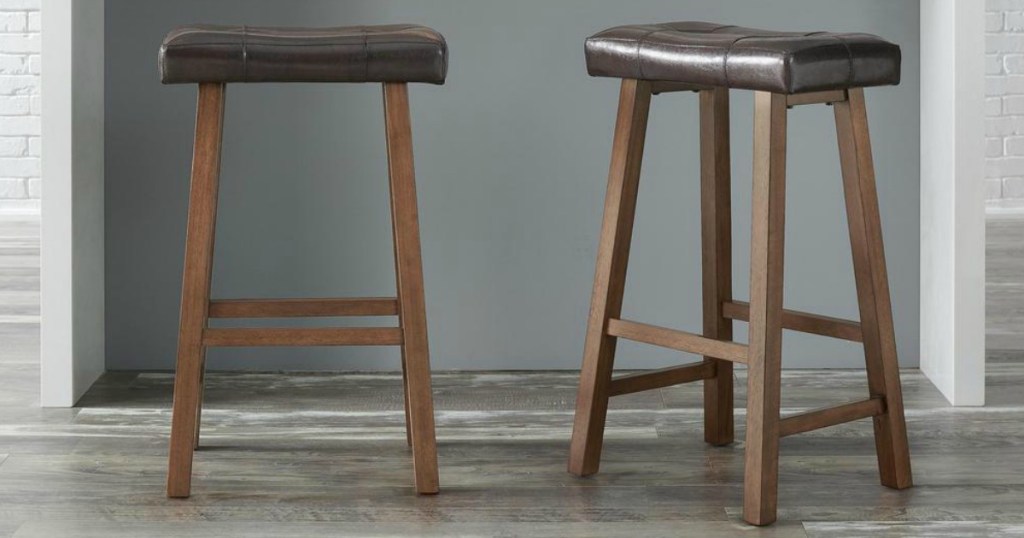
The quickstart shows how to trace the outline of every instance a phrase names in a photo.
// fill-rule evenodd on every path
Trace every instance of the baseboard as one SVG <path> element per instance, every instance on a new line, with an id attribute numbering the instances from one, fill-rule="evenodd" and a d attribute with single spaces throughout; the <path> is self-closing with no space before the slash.
<path id="1" fill-rule="evenodd" d="M 38 216 L 41 212 L 41 200 L 37 199 L 32 199 L 4 200 L 0 199 L 0 215 L 17 215 Z"/>

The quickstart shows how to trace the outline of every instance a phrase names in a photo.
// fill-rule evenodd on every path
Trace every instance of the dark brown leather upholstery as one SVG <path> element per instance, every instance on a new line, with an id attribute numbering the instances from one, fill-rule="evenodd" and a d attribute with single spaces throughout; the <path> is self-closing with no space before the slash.
<path id="1" fill-rule="evenodd" d="M 803 33 L 763 30 L 701 22 L 676 22 L 661 24 L 620 26 L 603 31 L 586 40 L 587 71 L 593 76 L 679 82 L 703 86 L 721 86 L 789 94 L 803 92 L 898 84 L 900 79 L 901 52 L 899 46 L 871 34 L 817 32 Z"/>
<path id="2" fill-rule="evenodd" d="M 321 28 L 293 28 L 196 25 L 174 29 L 165 39 L 160 49 L 159 62 L 163 83 L 236 82 L 419 82 L 443 84 L 447 69 L 447 48 L 443 36 L 428 27 L 412 25 L 397 25 Z"/>

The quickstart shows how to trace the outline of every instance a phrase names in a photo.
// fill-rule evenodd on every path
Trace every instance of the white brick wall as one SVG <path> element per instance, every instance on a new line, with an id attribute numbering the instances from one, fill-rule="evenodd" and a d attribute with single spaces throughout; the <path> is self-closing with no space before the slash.
<path id="1" fill-rule="evenodd" d="M 40 0 L 0 0 L 0 200 L 23 200 L 39 197 L 40 187 L 40 69 Z"/>

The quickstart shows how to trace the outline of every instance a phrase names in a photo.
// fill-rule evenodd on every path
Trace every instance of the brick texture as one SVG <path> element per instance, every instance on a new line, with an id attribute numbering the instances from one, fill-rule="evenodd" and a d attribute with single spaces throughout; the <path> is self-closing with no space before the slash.
<path id="1" fill-rule="evenodd" d="M 41 140 L 40 135 L 40 0 L 0 0 L 0 200 L 39 198 Z"/>
<path id="2" fill-rule="evenodd" d="M 988 200 L 1024 200 L 1024 0 L 986 0 L 986 54 L 985 63 L 987 96 L 985 105 L 986 125 L 986 174 L 985 181 Z"/>

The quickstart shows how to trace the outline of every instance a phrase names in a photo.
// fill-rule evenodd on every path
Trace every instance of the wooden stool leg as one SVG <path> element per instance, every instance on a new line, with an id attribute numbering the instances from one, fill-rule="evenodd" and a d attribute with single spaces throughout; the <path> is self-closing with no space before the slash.
<path id="1" fill-rule="evenodd" d="M 890 300 L 872 155 L 863 89 L 853 89 L 848 91 L 848 100 L 834 105 L 857 290 L 870 395 L 884 398 L 887 412 L 873 418 L 877 453 L 882 485 L 902 490 L 913 485 Z"/>
<path id="2" fill-rule="evenodd" d="M 785 95 L 757 92 L 755 97 L 750 296 L 747 423 L 745 452 L 744 519 L 753 525 L 768 525 L 776 520 L 778 468 L 782 332 L 784 229 L 787 104 Z"/>
<path id="3" fill-rule="evenodd" d="M 597 265 L 578 393 L 568 469 L 574 475 L 585 476 L 598 472 L 615 350 L 615 338 L 607 334 L 607 320 L 620 316 L 634 218 L 645 135 L 652 90 L 647 81 L 622 80 L 602 228 L 597 259 Z"/>
<path id="4" fill-rule="evenodd" d="M 395 244 L 400 324 L 403 332 L 403 351 L 407 397 L 416 489 L 421 495 L 438 493 L 438 473 L 423 280 L 412 144 L 412 136 L 407 87 L 406 83 L 384 83 L 385 116 L 389 173 Z"/>
<path id="5" fill-rule="evenodd" d="M 726 87 L 700 91 L 701 183 L 702 246 L 704 336 L 730 342 L 733 338 L 733 323 L 723 315 L 723 303 L 732 300 L 731 217 L 731 190 L 729 111 L 729 92 Z M 734 439 L 733 365 L 730 361 L 704 357 L 705 362 L 713 363 L 714 377 L 704 380 L 705 442 L 718 446 L 732 443 Z"/>
<path id="6" fill-rule="evenodd" d="M 177 362 L 174 392 L 167 489 L 168 497 L 188 497 L 190 493 L 192 458 L 197 436 L 204 353 L 202 334 L 208 320 L 209 300 L 224 112 L 225 84 L 204 83 L 199 85 L 196 130 L 189 203 Z"/>

